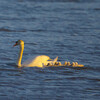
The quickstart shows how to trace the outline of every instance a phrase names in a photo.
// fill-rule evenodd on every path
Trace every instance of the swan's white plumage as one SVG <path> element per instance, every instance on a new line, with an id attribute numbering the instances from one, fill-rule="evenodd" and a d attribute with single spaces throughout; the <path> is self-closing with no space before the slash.
<path id="1" fill-rule="evenodd" d="M 57 61 L 58 57 L 57 57 L 53 60 L 49 61 L 47 60 L 50 60 L 50 57 L 45 55 L 36 56 L 35 58 L 30 59 L 26 60 L 22 65 L 21 62 L 24 48 L 24 41 L 20 40 L 18 40 L 14 46 L 19 45 L 20 45 L 20 50 L 17 62 L 17 66 L 20 67 L 37 67 L 35 66 L 39 67 L 43 67 L 47 65 L 49 63 L 53 64 Z"/>
<path id="2" fill-rule="evenodd" d="M 27 67 L 31 67 L 36 66 L 41 67 L 45 66 L 49 63 L 54 63 L 55 61 L 55 59 L 50 61 L 47 61 L 51 58 L 49 56 L 43 55 L 39 55 L 41 56 L 37 56 L 31 59 L 26 60 L 22 65 L 22 66 Z M 57 61 L 57 60 L 56 59 L 56 61 Z"/>

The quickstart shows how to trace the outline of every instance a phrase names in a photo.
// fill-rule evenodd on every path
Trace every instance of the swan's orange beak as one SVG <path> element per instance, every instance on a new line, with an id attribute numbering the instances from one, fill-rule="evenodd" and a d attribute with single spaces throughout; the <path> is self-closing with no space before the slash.
<path id="1" fill-rule="evenodd" d="M 12 46 L 14 47 L 19 44 L 16 43 Z"/>

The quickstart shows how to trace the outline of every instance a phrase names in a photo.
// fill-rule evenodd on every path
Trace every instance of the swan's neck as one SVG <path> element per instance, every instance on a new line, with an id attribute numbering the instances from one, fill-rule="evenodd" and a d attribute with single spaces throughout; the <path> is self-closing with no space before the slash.
<path id="1" fill-rule="evenodd" d="M 20 47 L 20 51 L 18 57 L 17 63 L 18 67 L 21 67 L 21 64 L 23 52 L 24 48 L 24 44 L 21 44 Z"/>

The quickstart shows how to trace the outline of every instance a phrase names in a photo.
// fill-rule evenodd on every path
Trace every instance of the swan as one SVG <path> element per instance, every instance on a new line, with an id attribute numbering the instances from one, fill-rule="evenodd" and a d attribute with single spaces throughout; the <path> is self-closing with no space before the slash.
<path id="1" fill-rule="evenodd" d="M 16 43 L 12 46 L 14 47 L 18 45 L 20 46 L 20 49 L 17 62 L 16 61 L 16 66 L 17 64 L 18 68 L 23 67 L 42 67 L 47 66 L 48 63 L 54 64 L 57 60 L 58 59 L 58 55 L 54 60 L 51 60 L 49 56 L 43 55 L 36 56 L 35 58 L 30 59 L 26 60 L 22 65 L 21 62 L 22 58 L 24 49 L 24 41 L 23 40 L 20 40 L 16 41 Z M 49 60 L 51 61 L 48 61 Z"/>

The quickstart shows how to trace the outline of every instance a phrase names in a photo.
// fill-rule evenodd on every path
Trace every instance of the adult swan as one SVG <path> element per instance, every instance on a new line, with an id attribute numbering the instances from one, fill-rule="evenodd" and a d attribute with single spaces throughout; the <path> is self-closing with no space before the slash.
<path id="1" fill-rule="evenodd" d="M 22 65 L 21 62 L 24 48 L 24 41 L 23 40 L 19 40 L 13 45 L 15 46 L 20 45 L 20 50 L 18 58 L 17 63 L 16 63 L 19 68 L 22 67 L 43 67 L 47 65 L 49 63 L 53 64 L 54 63 L 57 61 L 58 57 L 57 57 L 53 60 L 51 60 L 49 56 L 43 55 L 37 56 L 34 58 L 26 60 Z M 49 60 L 51 61 L 48 61 Z"/>

